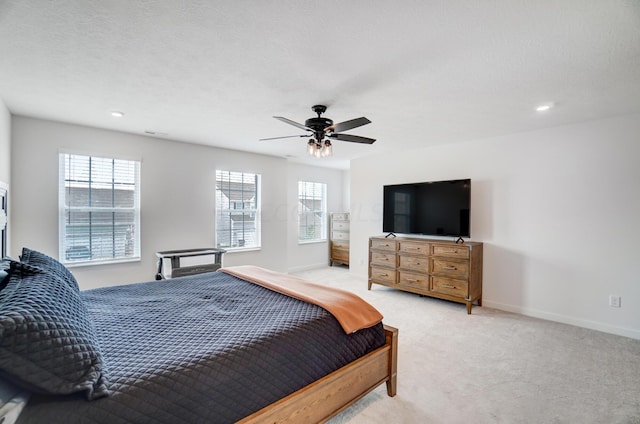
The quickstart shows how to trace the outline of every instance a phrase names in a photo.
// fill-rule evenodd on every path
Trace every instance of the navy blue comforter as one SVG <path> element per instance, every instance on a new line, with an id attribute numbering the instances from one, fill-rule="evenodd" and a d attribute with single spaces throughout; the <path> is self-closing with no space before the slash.
<path id="1" fill-rule="evenodd" d="M 84 291 L 80 293 L 94 324 L 104 363 L 108 396 L 90 401 L 80 394 L 61 396 L 33 395 L 17 423 L 155 423 L 232 423 L 297 390 L 384 344 L 382 324 L 349 335 L 345 334 L 335 318 L 322 308 L 276 293 L 229 275 L 215 272 L 180 278 Z"/>

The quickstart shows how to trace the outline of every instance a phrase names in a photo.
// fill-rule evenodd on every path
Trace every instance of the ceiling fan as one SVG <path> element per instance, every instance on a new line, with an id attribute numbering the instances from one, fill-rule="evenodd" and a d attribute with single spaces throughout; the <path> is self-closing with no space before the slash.
<path id="1" fill-rule="evenodd" d="M 306 120 L 304 125 L 286 118 L 279 116 L 274 116 L 274 118 L 303 130 L 307 131 L 307 134 L 291 136 L 287 136 L 267 138 L 260 139 L 261 141 L 297 137 L 311 137 L 309 141 L 307 150 L 308 154 L 317 157 L 324 157 L 333 155 L 332 149 L 331 140 L 336 140 L 368 144 L 375 143 L 375 139 L 354 135 L 341 133 L 367 124 L 371 122 L 368 118 L 362 117 L 334 124 L 332 120 L 321 116 L 328 108 L 324 105 L 315 105 L 311 108 L 318 116 Z"/>

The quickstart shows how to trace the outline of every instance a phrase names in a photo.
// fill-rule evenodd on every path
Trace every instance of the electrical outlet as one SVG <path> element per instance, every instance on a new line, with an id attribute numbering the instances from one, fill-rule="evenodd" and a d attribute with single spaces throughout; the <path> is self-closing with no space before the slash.
<path id="1" fill-rule="evenodd" d="M 620 308 L 621 306 L 621 297 L 616 295 L 610 295 L 609 298 L 609 306 L 612 307 Z"/>

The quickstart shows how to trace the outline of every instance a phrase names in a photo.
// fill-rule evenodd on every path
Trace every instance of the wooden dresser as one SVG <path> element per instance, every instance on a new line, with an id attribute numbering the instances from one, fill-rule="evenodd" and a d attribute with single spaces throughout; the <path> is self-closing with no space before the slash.
<path id="1" fill-rule="evenodd" d="M 333 263 L 339 263 L 349 266 L 349 217 L 349 213 L 330 213 L 330 256 L 329 265 L 333 267 Z"/>
<path id="2" fill-rule="evenodd" d="M 466 304 L 469 315 L 474 301 L 481 307 L 482 299 L 482 278 L 483 244 L 479 242 L 467 242 L 459 244 L 449 241 L 402 237 L 391 238 L 379 237 L 371 237 L 369 241 L 369 272 L 368 287 L 370 291 L 372 284 L 379 284 L 406 291 Z"/>

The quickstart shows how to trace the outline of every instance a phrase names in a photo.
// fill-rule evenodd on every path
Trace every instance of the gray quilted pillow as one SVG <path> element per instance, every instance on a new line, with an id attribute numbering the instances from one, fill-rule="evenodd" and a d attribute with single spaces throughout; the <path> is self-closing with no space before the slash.
<path id="1" fill-rule="evenodd" d="M 44 271 L 34 266 L 13 262 L 9 272 L 8 283 L 0 292 L 0 376 L 30 391 L 49 394 L 67 394 L 83 392 L 89 400 L 108 395 L 102 357 L 97 341 L 93 325 L 78 292 L 54 273 Z"/>
<path id="2" fill-rule="evenodd" d="M 74 276 L 62 263 L 51 257 L 40 252 L 23 247 L 21 256 L 20 257 L 20 261 L 29 265 L 33 265 L 46 271 L 54 273 L 68 283 L 74 290 L 79 290 L 79 286 Z"/>

